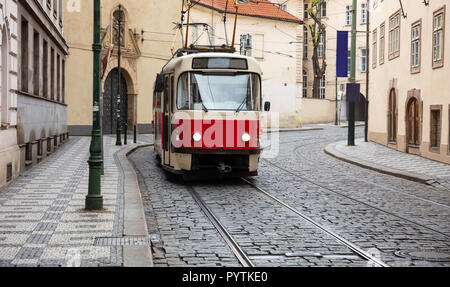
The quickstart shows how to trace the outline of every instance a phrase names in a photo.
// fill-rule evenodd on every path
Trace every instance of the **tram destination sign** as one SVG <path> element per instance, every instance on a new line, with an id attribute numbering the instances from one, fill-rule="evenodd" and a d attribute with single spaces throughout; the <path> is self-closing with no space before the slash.
<path id="1" fill-rule="evenodd" d="M 192 69 L 225 69 L 244 70 L 248 70 L 248 66 L 247 59 L 237 58 L 215 57 L 212 58 L 208 57 L 200 57 L 198 58 L 194 58 L 192 64 Z"/>

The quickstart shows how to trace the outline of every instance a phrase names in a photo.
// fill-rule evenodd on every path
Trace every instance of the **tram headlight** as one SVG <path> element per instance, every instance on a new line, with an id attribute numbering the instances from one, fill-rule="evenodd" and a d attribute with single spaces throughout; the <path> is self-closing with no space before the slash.
<path id="1" fill-rule="evenodd" d="M 248 133 L 244 133 L 241 137 L 242 141 L 246 143 L 247 142 L 249 142 L 251 138 L 249 134 Z"/>
<path id="2" fill-rule="evenodd" d="M 194 142 L 200 142 L 202 138 L 202 135 L 198 132 L 196 132 L 194 133 L 192 139 L 193 137 Z"/>

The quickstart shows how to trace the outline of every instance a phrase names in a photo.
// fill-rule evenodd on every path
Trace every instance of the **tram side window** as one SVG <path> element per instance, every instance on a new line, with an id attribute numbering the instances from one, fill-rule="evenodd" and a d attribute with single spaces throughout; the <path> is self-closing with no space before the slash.
<path id="1" fill-rule="evenodd" d="M 180 110 L 188 110 L 189 108 L 189 94 L 188 73 L 184 73 L 184 74 L 180 76 L 178 84 L 177 108 Z"/>
<path id="2" fill-rule="evenodd" d="M 165 77 L 165 81 L 164 98 L 164 111 L 167 112 L 169 111 L 169 84 L 168 77 Z"/>

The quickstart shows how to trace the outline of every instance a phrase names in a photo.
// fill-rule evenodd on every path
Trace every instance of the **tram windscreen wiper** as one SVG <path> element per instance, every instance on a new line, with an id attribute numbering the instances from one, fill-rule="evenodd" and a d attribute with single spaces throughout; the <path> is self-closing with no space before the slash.
<path id="1" fill-rule="evenodd" d="M 248 98 L 248 94 L 244 99 L 242 103 L 240 105 L 235 112 L 238 113 L 240 112 L 246 102 Z"/>
<path id="2" fill-rule="evenodd" d="M 201 103 L 204 111 L 205 111 L 207 114 L 209 110 L 208 109 L 203 102 L 202 100 Z"/>

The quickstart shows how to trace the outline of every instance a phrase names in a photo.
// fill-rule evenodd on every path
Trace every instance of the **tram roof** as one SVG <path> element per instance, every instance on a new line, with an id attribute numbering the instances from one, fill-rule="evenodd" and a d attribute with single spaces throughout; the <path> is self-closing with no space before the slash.
<path id="1" fill-rule="evenodd" d="M 251 57 L 245 56 L 238 54 L 227 53 L 221 52 L 204 52 L 200 53 L 194 53 L 178 57 L 171 59 L 163 69 L 163 73 L 175 70 L 176 68 L 180 68 L 187 71 L 192 70 L 192 60 L 195 58 L 231 58 L 246 59 L 248 64 L 248 69 L 244 71 L 248 71 L 261 73 L 261 69 L 259 65 L 255 59 Z"/>

